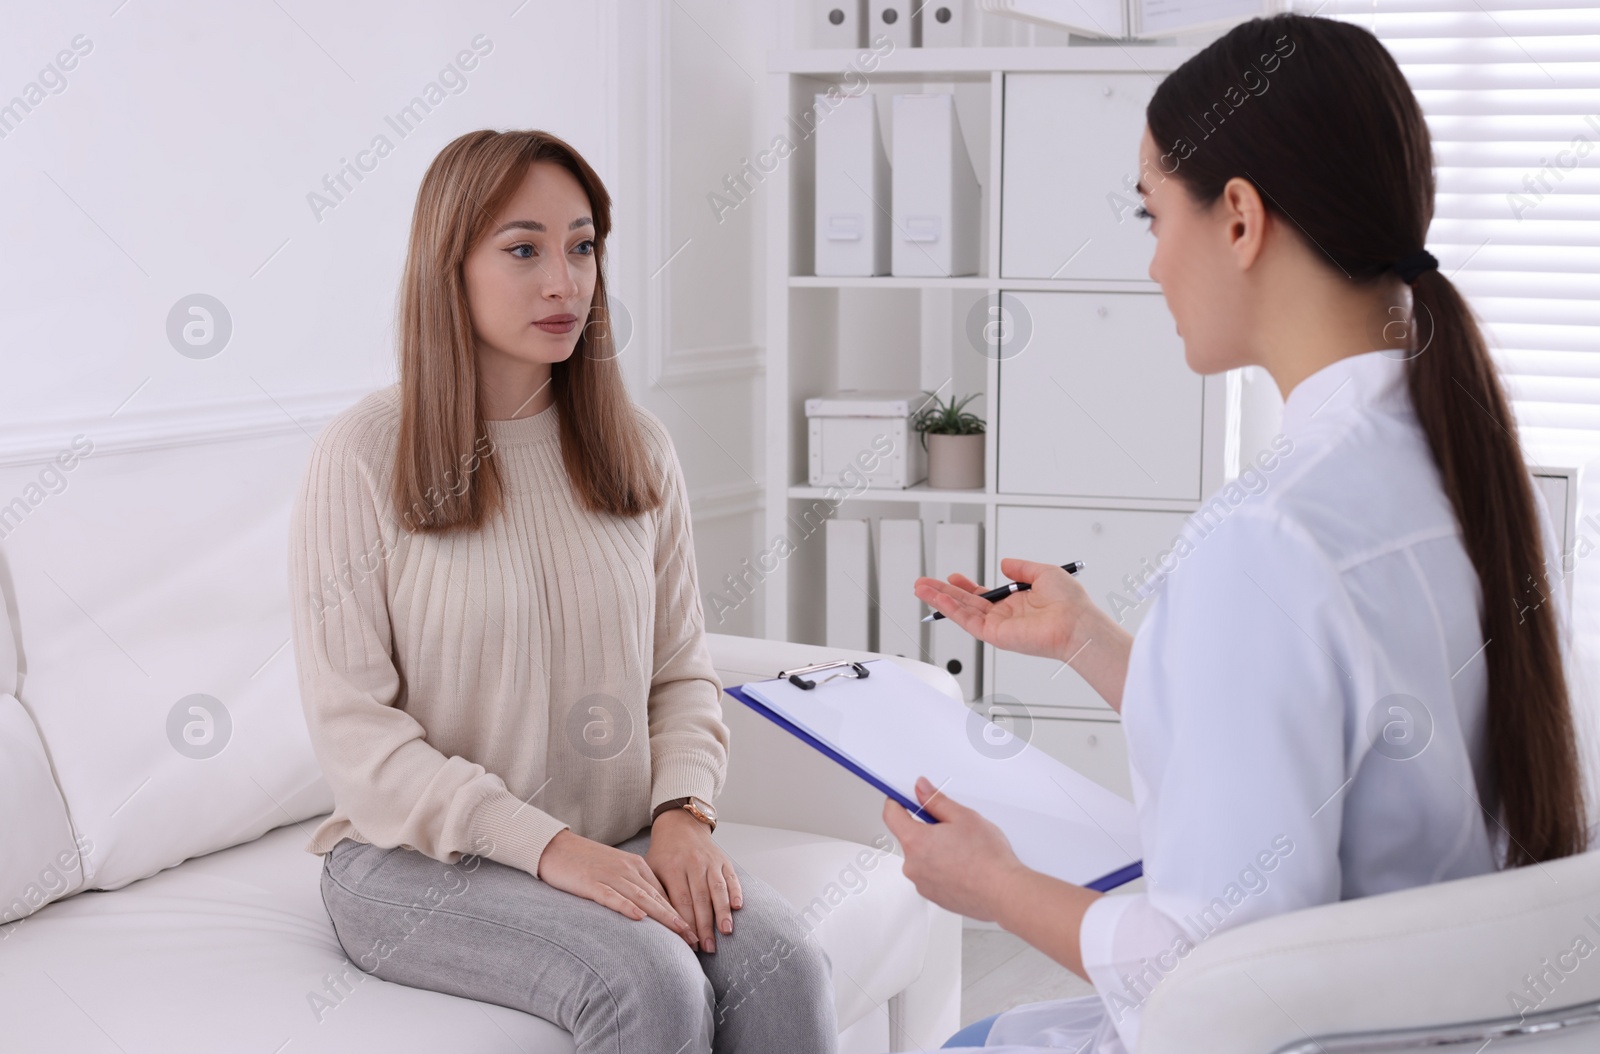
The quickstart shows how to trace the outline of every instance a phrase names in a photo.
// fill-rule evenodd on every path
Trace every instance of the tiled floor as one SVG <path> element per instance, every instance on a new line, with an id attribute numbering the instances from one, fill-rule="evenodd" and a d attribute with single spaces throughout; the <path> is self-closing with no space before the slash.
<path id="1" fill-rule="evenodd" d="M 963 934 L 963 984 L 961 1022 L 962 1026 L 1022 1003 L 1092 994 L 1095 989 L 1089 984 L 1009 932 L 968 927 Z"/>

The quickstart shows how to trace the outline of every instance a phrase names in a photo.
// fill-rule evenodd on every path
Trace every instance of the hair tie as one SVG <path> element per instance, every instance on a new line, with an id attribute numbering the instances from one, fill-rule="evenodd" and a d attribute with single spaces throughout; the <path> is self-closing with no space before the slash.
<path id="1" fill-rule="evenodd" d="M 1391 265 L 1392 269 L 1397 272 L 1407 285 L 1413 284 L 1420 275 L 1438 267 L 1438 261 L 1431 253 L 1424 249 L 1420 249 L 1401 258 Z"/>

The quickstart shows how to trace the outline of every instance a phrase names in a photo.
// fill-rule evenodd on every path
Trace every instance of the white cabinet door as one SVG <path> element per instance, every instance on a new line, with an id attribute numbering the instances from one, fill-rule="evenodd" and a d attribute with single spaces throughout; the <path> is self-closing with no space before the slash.
<path id="1" fill-rule="evenodd" d="M 1134 632 L 1147 609 L 1129 589 L 1124 576 L 1139 580 L 1145 572 L 1144 561 L 1154 568 L 1160 553 L 1170 547 L 1187 517 L 1186 513 L 1167 512 L 998 506 L 997 512 L 997 555 L 1060 564 L 1079 559 L 1087 564 L 1078 576 L 1095 602 L 1108 611 L 1124 613 L 1123 627 Z M 1112 712 L 1103 699 L 1069 667 L 1059 661 L 995 649 L 992 703 L 1015 699 L 1036 714 L 1042 708 L 1077 707 Z M 1138 605 L 1131 610 L 1111 599 L 1113 592 Z"/>
<path id="2" fill-rule="evenodd" d="M 1001 493 L 1197 500 L 1201 495 L 1204 378 L 1188 369 L 1180 339 L 1161 295 L 1152 293 L 1005 292 L 1001 294 L 1002 316 L 1010 327 L 999 368 L 998 486 Z"/>
<path id="3" fill-rule="evenodd" d="M 1025 734 L 1033 745 L 1104 787 L 1130 800 L 1133 796 L 1125 736 L 1120 721 L 1076 720 L 1042 716 L 1036 709 L 1024 720 L 1013 719 L 1008 727 L 1016 734 Z"/>
<path id="4" fill-rule="evenodd" d="M 1154 241 L 1145 222 L 1133 215 L 1140 199 L 1133 186 L 1139 178 L 1138 152 L 1145 125 L 1145 109 L 1157 79 L 1136 73 L 1012 73 L 1005 78 L 1002 160 L 1001 277 L 1009 278 L 1147 279 Z"/>

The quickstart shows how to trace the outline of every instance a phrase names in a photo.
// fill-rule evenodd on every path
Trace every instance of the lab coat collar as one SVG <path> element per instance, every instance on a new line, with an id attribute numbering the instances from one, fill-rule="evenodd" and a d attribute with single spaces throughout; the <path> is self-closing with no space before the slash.
<path id="1" fill-rule="evenodd" d="M 1282 430 L 1291 437 L 1314 427 L 1325 426 L 1364 408 L 1380 404 L 1396 405 L 1397 400 L 1408 401 L 1409 397 L 1405 384 L 1407 364 L 1403 352 L 1395 350 L 1374 350 L 1337 360 L 1305 378 L 1291 390 L 1283 405 Z"/>

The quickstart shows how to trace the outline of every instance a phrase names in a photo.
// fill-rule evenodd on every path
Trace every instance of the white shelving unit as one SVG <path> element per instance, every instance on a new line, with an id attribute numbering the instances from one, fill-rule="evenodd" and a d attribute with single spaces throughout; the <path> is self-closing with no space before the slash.
<path id="1" fill-rule="evenodd" d="M 1237 377 L 1197 377 L 1189 371 L 1157 286 L 1128 263 L 1140 251 L 1096 214 L 1114 192 L 1138 202 L 1121 173 L 1135 173 L 1137 133 L 1128 139 L 1127 114 L 1142 122 L 1143 98 L 1191 49 L 1121 43 L 1113 45 L 897 50 L 863 73 L 858 52 L 839 49 L 769 53 L 769 125 L 795 148 L 764 181 L 768 208 L 765 545 L 783 536 L 795 550 L 764 579 L 766 636 L 820 644 L 824 630 L 822 517 L 951 519 L 984 524 L 983 582 L 998 583 L 1001 556 L 1089 563 L 1083 580 L 1098 599 L 1170 543 L 1184 517 L 1229 476 L 1228 457 L 1237 457 Z M 862 90 L 876 93 L 950 91 L 982 188 L 979 274 L 949 278 L 819 277 L 812 275 L 815 152 L 802 119 L 817 92 Z M 934 389 L 984 393 L 972 406 L 988 421 L 984 490 L 870 489 L 830 508 L 828 488 L 807 485 L 805 398 L 841 387 Z M 979 704 L 987 707 L 1007 696 L 1024 703 L 1031 741 L 1127 795 L 1126 759 L 1116 715 L 1059 663 L 996 652 L 984 646 Z M 1003 298 L 1040 319 L 1025 352 L 1004 359 L 966 340 L 972 314 Z M 1024 274 L 1031 268 L 1026 238 L 1062 237 L 1061 260 L 1081 249 L 1070 233 L 1079 226 L 1100 239 L 1069 277 L 1006 277 L 1001 262 Z M 1060 91 L 1062 134 L 1055 143 L 1027 139 L 1023 127 L 1051 121 L 1051 92 Z M 1157 400 L 1140 419 L 1100 420 L 1147 397 Z M 1080 395 L 1049 404 L 1045 376 L 1064 390 L 1062 375 Z M 1005 246 L 1008 196 L 1013 209 L 1043 209 L 1038 216 L 1010 215 L 1016 245 Z M 1138 444 L 1150 464 L 1179 465 L 1184 470 L 1139 471 Z M 1025 104 L 1007 112 L 1008 84 Z M 1099 141 L 1102 127 L 1115 130 L 1116 143 Z M 1071 141 L 1073 127 L 1085 129 L 1086 140 Z M 1154 248 L 1143 223 L 1136 234 Z M 1064 452 L 1057 437 L 1075 437 Z M 1115 333 L 1136 334 L 1118 345 Z"/>

